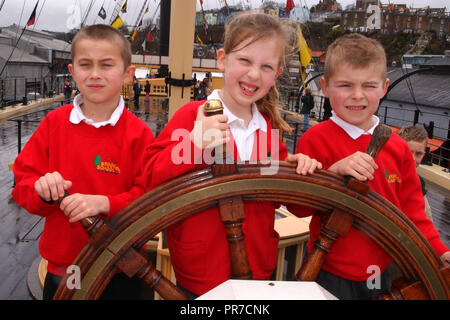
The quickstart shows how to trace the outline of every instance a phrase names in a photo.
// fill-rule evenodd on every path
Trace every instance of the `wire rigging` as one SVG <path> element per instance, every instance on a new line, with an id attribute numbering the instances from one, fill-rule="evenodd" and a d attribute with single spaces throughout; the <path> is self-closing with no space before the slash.
<path id="1" fill-rule="evenodd" d="M 14 52 L 18 45 L 18 44 L 26 29 L 27 25 L 25 25 L 11 52 L 8 58 L 2 68 L 0 72 L 0 78 L 6 68 L 7 65 L 10 60 L 11 59 Z M 42 6 L 37 18 L 35 18 L 35 22 L 33 25 L 33 29 L 31 30 L 34 30 L 36 23 L 42 11 L 42 8 L 45 4 L 46 0 L 44 0 L 44 4 Z M 38 1 L 36 4 L 36 6 L 39 2 L 39 0 Z"/>
<path id="2" fill-rule="evenodd" d="M 81 23 L 81 27 L 83 27 L 88 17 L 93 5 L 94 1 L 95 0 L 90 0 L 90 2 L 88 6 L 88 10 L 87 8 L 86 13 Z"/>
<path id="3" fill-rule="evenodd" d="M 23 3 L 21 11 L 20 17 L 18 21 L 20 22 L 22 19 L 23 14 L 25 5 L 25 0 L 23 0 Z M 17 32 L 15 39 L 14 38 L 14 42 L 16 42 L 19 35 Z"/>
<path id="4" fill-rule="evenodd" d="M 414 104 L 416 108 L 416 111 L 417 109 L 422 116 L 422 113 L 418 105 L 415 96 L 414 90 L 412 85 L 411 83 L 411 79 L 409 79 L 409 77 L 405 79 L 406 81 L 407 86 L 413 100 Z M 404 74 L 408 73 L 406 65 L 404 64 L 402 64 L 401 67 L 401 69 L 403 73 Z M 404 66 L 405 65 L 405 68 Z"/>

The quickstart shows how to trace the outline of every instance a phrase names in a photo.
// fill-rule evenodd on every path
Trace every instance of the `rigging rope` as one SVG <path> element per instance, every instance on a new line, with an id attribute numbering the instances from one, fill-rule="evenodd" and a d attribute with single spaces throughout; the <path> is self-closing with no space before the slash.
<path id="1" fill-rule="evenodd" d="M 418 107 L 414 92 L 414 90 L 409 78 L 409 77 L 405 79 L 406 81 L 407 86 L 409 90 L 415 106 L 416 107 L 416 111 L 417 109 L 422 116 L 422 113 L 419 107 Z M 408 73 L 406 66 L 404 69 L 404 64 L 401 65 L 401 69 L 403 73 L 403 74 Z"/>
<path id="2" fill-rule="evenodd" d="M 22 37 L 26 29 L 27 25 L 25 25 L 19 37 L 8 58 L 5 63 L 0 72 L 0 78 L 3 73 L 15 50 L 16 49 L 21 37 Z M 32 30 L 34 30 L 35 26 L 45 4 L 46 0 L 44 0 L 44 4 L 42 5 L 38 15 L 35 19 Z M 18 27 L 20 27 L 19 25 Z M 38 2 L 37 3 L 38 5 Z"/>

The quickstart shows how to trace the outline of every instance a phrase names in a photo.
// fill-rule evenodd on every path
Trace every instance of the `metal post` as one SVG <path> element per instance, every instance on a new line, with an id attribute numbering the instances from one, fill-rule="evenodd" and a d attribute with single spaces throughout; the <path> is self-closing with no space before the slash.
<path id="1" fill-rule="evenodd" d="M 0 80 L 1 82 L 1 102 L 0 109 L 3 109 L 5 105 L 4 100 L 4 80 Z"/>
<path id="2" fill-rule="evenodd" d="M 292 153 L 295 154 L 297 142 L 298 131 L 298 127 L 299 123 L 296 123 L 294 134 L 294 140 Z"/>
<path id="3" fill-rule="evenodd" d="M 323 120 L 323 116 L 322 112 L 324 101 L 324 97 L 322 96 L 320 96 L 320 101 L 321 99 L 320 104 L 319 113 L 317 119 L 317 120 L 321 121 Z"/>
<path id="4" fill-rule="evenodd" d="M 450 140 L 450 119 L 449 121 L 447 135 L 447 140 Z"/>
<path id="5" fill-rule="evenodd" d="M 413 124 L 414 126 L 419 122 L 419 118 L 420 112 L 417 108 L 414 113 L 414 120 Z"/>
<path id="6" fill-rule="evenodd" d="M 160 41 L 159 46 L 160 62 L 159 77 L 166 77 L 168 74 L 168 65 L 161 65 L 161 56 L 169 56 L 169 44 L 170 34 L 171 12 L 171 0 L 162 0 L 160 8 Z"/>
<path id="7" fill-rule="evenodd" d="M 21 130 L 22 120 L 19 119 L 17 123 L 18 125 L 18 154 L 20 154 L 21 150 Z"/>
<path id="8" fill-rule="evenodd" d="M 434 121 L 430 121 L 429 125 L 426 128 L 427 134 L 428 132 L 428 136 L 431 140 L 433 138 L 434 134 Z"/>

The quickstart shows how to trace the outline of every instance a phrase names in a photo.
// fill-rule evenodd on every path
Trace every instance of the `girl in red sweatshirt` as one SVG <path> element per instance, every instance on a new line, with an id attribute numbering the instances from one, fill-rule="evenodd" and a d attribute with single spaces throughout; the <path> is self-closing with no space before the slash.
<path id="1" fill-rule="evenodd" d="M 301 154 L 289 155 L 280 139 L 273 139 L 272 135 L 278 134 L 278 130 L 290 131 L 289 126 L 282 119 L 277 110 L 277 94 L 275 83 L 282 70 L 285 55 L 289 52 L 289 30 L 276 18 L 263 14 L 245 14 L 237 17 L 226 25 L 224 47 L 218 51 L 217 61 L 219 68 L 224 74 L 224 84 L 221 90 L 215 90 L 208 96 L 208 100 L 217 99 L 223 103 L 224 114 L 210 117 L 204 117 L 203 101 L 197 101 L 186 104 L 177 111 L 151 147 L 147 151 L 148 155 L 149 189 L 169 179 L 208 165 L 208 161 L 194 156 L 216 145 L 220 145 L 227 141 L 234 153 L 234 160 L 266 160 L 269 156 L 273 159 L 297 162 L 297 173 L 306 174 L 322 167 L 320 163 Z M 225 230 L 217 208 L 211 208 L 187 218 L 167 229 L 167 240 L 178 285 L 195 295 L 200 295 L 210 290 L 230 278 L 230 259 Z M 243 223 L 243 229 L 250 268 L 254 279 L 268 279 L 276 267 L 277 251 L 279 236 L 274 229 L 275 203 L 254 201 L 244 203 L 245 217 Z M 260 152 L 257 145 L 266 140 L 267 153 Z M 215 137 L 213 141 L 206 138 L 212 131 Z M 188 146 L 189 150 L 180 151 L 180 145 Z"/>

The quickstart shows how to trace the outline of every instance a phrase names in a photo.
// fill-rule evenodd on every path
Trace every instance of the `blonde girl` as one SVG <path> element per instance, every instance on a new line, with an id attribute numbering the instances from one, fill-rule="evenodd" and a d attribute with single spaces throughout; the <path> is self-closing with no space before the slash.
<path id="1" fill-rule="evenodd" d="M 297 174 L 307 174 L 321 168 L 321 163 L 302 154 L 289 155 L 286 148 L 279 138 L 273 143 L 272 135 L 277 134 L 279 130 L 290 131 L 290 127 L 282 119 L 278 111 L 276 80 L 282 72 L 286 56 L 290 51 L 292 33 L 277 18 L 263 14 L 244 14 L 234 18 L 225 26 L 224 47 L 217 52 L 217 63 L 224 76 L 224 86 L 219 90 L 214 90 L 207 98 L 221 100 L 224 108 L 224 114 L 210 117 L 204 115 L 204 101 L 193 101 L 180 108 L 162 131 L 155 142 L 147 150 L 148 190 L 163 182 L 192 170 L 209 166 L 206 161 L 197 157 L 213 145 L 220 145 L 227 142 L 236 161 L 276 159 L 297 162 Z M 230 259 L 225 230 L 217 208 L 210 208 L 187 218 L 167 229 L 167 240 L 178 285 L 194 296 L 203 294 L 230 278 Z M 244 204 L 245 216 L 243 227 L 246 248 L 253 279 L 268 279 L 276 267 L 279 236 L 274 229 L 274 212 L 277 204 L 269 202 L 248 201 Z M 260 148 L 261 141 L 267 144 L 264 148 Z M 267 154 L 260 153 L 261 149 L 268 150 Z M 212 131 L 220 134 L 208 134 Z"/>

